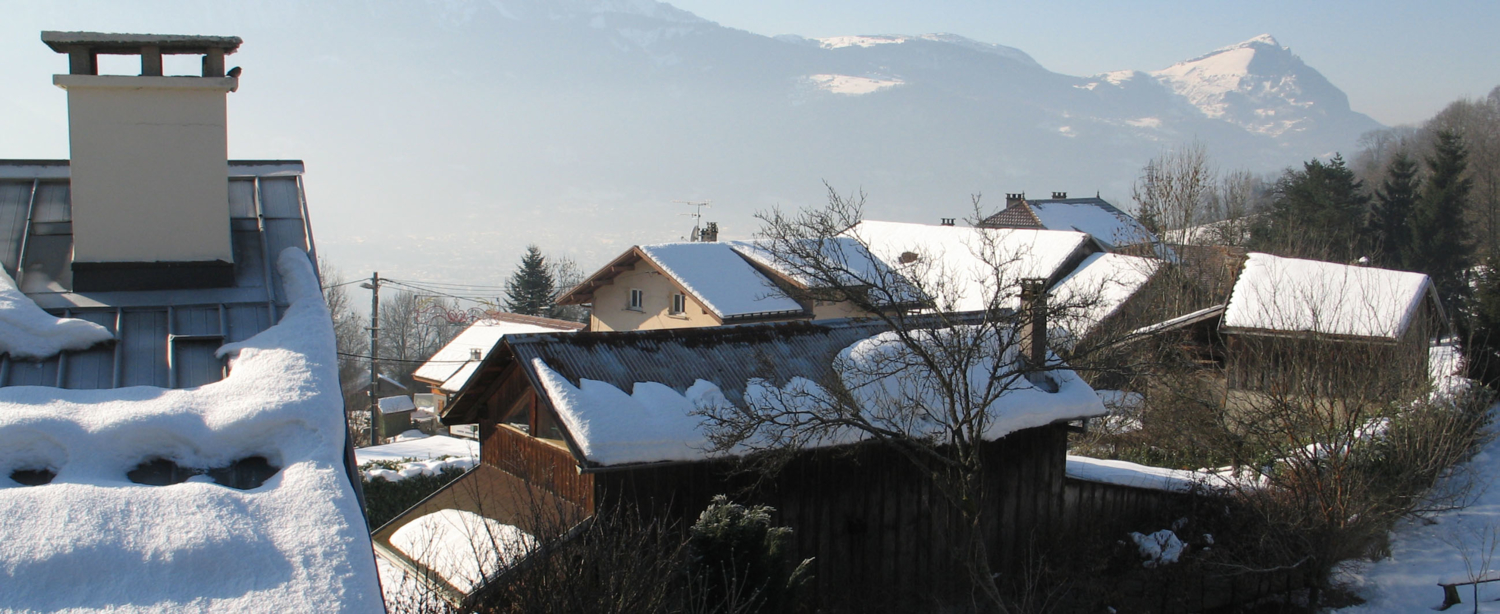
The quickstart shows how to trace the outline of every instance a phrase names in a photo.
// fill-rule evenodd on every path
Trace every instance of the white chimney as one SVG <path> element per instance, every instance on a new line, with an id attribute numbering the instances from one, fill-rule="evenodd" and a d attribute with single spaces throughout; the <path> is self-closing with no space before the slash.
<path id="1" fill-rule="evenodd" d="M 228 205 L 226 94 L 237 89 L 237 76 L 225 76 L 223 57 L 236 51 L 242 40 L 235 37 L 121 34 L 43 31 L 42 40 L 56 52 L 70 55 L 70 74 L 54 75 L 54 84 L 68 91 L 75 291 L 131 290 L 230 286 L 234 281 Z M 98 54 L 140 55 L 141 75 L 97 75 Z M 202 54 L 202 76 L 162 76 L 162 54 Z"/>

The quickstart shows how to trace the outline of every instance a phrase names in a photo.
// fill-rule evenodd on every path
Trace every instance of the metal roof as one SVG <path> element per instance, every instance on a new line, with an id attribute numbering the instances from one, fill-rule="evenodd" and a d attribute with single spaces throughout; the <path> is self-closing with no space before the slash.
<path id="1" fill-rule="evenodd" d="M 93 389 L 143 385 L 173 388 L 198 386 L 223 379 L 225 364 L 213 355 L 221 345 L 249 338 L 279 321 L 288 304 L 273 258 L 288 246 L 305 249 L 316 264 L 316 252 L 307 219 L 301 161 L 229 161 L 229 209 L 234 259 L 234 282 L 231 287 L 149 291 L 73 292 L 72 284 L 73 237 L 67 160 L 0 160 L 0 264 L 26 295 L 54 316 L 79 318 L 101 324 L 116 335 L 116 342 L 80 351 L 69 351 L 42 361 L 23 361 L 0 355 L 0 386 L 36 385 L 78 389 Z"/>
<path id="2" fill-rule="evenodd" d="M 833 374 L 833 358 L 841 351 L 859 341 L 889 330 L 890 326 L 879 319 L 842 319 L 812 322 L 804 321 L 730 326 L 639 331 L 519 334 L 505 336 L 497 347 L 506 351 L 492 351 L 477 375 L 454 398 L 444 416 L 444 423 L 459 424 L 471 419 L 470 412 L 484 405 L 484 394 L 512 361 L 521 367 L 538 390 L 533 359 L 540 359 L 575 386 L 583 379 L 606 382 L 622 390 L 631 390 L 636 382 L 658 382 L 682 393 L 700 379 L 716 384 L 729 401 L 739 404 L 746 386 L 753 377 L 781 386 L 798 377 L 821 383 Z M 913 326 L 941 326 L 981 322 L 984 313 L 973 312 L 938 316 L 917 316 L 909 319 Z"/>

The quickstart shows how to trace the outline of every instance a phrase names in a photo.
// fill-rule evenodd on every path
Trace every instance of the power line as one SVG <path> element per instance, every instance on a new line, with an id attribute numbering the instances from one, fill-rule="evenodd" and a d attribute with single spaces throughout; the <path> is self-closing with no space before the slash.
<path id="1" fill-rule="evenodd" d="M 447 364 L 451 363 L 456 364 L 473 362 L 473 359 L 459 360 L 420 360 L 400 359 L 385 357 L 380 357 L 379 362 L 394 362 L 424 364 L 428 363 L 441 364 Z M 342 357 L 355 358 L 368 360 L 372 356 L 341 352 L 336 353 Z"/>

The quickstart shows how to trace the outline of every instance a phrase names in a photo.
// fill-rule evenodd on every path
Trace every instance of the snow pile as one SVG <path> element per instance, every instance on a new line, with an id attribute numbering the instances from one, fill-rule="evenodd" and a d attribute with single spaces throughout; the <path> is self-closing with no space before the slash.
<path id="1" fill-rule="evenodd" d="M 1185 544 L 1169 529 L 1164 529 L 1149 535 L 1132 532 L 1130 536 L 1137 546 L 1141 555 L 1145 560 L 1143 566 L 1150 568 L 1177 562 L 1185 548 Z"/>
<path id="2" fill-rule="evenodd" d="M 407 438 L 407 434 L 403 434 L 403 441 L 355 449 L 357 464 L 362 465 L 375 461 L 401 461 L 407 459 L 434 459 L 446 457 L 464 458 L 479 456 L 479 444 L 475 441 L 439 435 L 428 436 L 415 432 L 419 436 Z"/>
<path id="3" fill-rule="evenodd" d="M 606 465 L 635 462 L 699 460 L 707 457 L 708 440 L 700 425 L 700 418 L 692 414 L 702 404 L 727 403 L 720 389 L 710 382 L 698 380 L 683 395 L 660 383 L 640 382 L 633 386 L 631 395 L 607 383 L 583 378 L 576 388 L 539 359 L 535 359 L 534 367 L 554 407 L 585 458 Z"/>
<path id="4" fill-rule="evenodd" d="M 331 320 L 311 264 L 303 251 L 286 249 L 277 261 L 291 305 L 279 323 L 244 341 L 224 346 L 219 353 L 235 356 L 228 378 L 194 389 L 131 388 L 100 390 L 17 387 L 0 389 L 0 476 L 22 469 L 49 468 L 57 473 L 52 483 L 27 487 L 0 478 L 0 565 L 5 607 L 20 610 L 195 612 L 383 612 L 367 526 L 344 467 L 345 424 Z M 166 486 L 136 485 L 125 475 L 141 462 L 162 457 L 191 468 L 221 467 L 255 455 L 281 469 L 258 488 L 239 490 L 197 480 Z"/>
<path id="5" fill-rule="evenodd" d="M 815 74 L 807 77 L 810 82 L 820 89 L 836 94 L 851 95 L 864 95 L 891 88 L 905 84 L 900 78 L 878 78 L 833 74 Z"/>
<path id="6" fill-rule="evenodd" d="M 1261 253 L 1251 253 L 1234 287 L 1224 315 L 1223 326 L 1230 328 L 1307 332 L 1396 339 L 1406 331 L 1423 300 L 1434 290 L 1424 274 L 1280 257 Z"/>
<path id="7" fill-rule="evenodd" d="M 437 459 L 422 461 L 412 461 L 401 463 L 399 470 L 393 470 L 377 467 L 362 471 L 363 476 L 367 479 L 382 479 L 389 482 L 400 481 L 410 477 L 423 476 L 437 476 L 446 471 L 454 470 L 467 471 L 477 465 L 479 461 L 474 457 L 458 457 Z"/>
<path id="8" fill-rule="evenodd" d="M 716 242 L 676 243 L 640 246 L 641 250 L 665 273 L 703 303 L 708 309 L 721 318 L 764 313 L 803 312 L 802 306 L 781 292 L 772 282 L 757 271 L 729 245 Z"/>
<path id="9" fill-rule="evenodd" d="M 1019 280 L 1026 278 L 1053 278 L 1074 254 L 1088 242 L 1088 236 L 1080 232 L 1024 229 L 985 229 L 956 226 L 942 226 L 865 220 L 846 233 L 868 246 L 871 253 L 909 278 L 929 294 L 935 295 L 943 310 L 972 311 L 987 309 L 994 298 L 1002 308 L 1019 306 Z"/>
<path id="10" fill-rule="evenodd" d="M 534 359 L 533 366 L 553 406 L 586 459 L 605 465 L 640 462 L 705 459 L 709 456 L 709 443 L 699 411 L 730 406 L 719 385 L 700 379 L 682 393 L 657 382 L 635 382 L 630 395 L 606 382 L 582 379 L 576 387 L 540 359 Z M 918 362 L 903 359 L 905 348 L 892 332 L 857 341 L 834 358 L 834 366 L 847 387 L 876 419 L 910 426 L 914 432 L 941 432 L 941 412 L 921 413 L 914 405 L 914 399 L 933 409 L 943 404 L 930 376 Z M 1103 415 L 1107 412 L 1091 388 L 1070 370 L 1058 370 L 1047 374 L 1055 393 L 1044 390 L 1018 376 L 998 384 L 1010 387 L 987 407 L 986 437 L 994 440 L 1021 429 L 1046 425 L 1061 420 Z M 756 378 L 745 383 L 743 396 L 750 405 L 761 408 L 826 402 L 826 393 L 813 381 L 795 377 L 782 388 Z M 968 374 L 975 395 L 983 394 L 994 360 L 1015 361 L 1015 350 L 995 340 L 973 346 L 993 348 L 991 355 L 971 361 Z M 862 438 L 857 431 L 831 433 L 812 444 L 824 446 L 852 443 Z M 958 327 L 930 335 L 981 334 L 975 327 Z M 891 369 L 902 362 L 903 369 L 898 372 Z"/>
<path id="11" fill-rule="evenodd" d="M 1129 487 L 1176 492 L 1187 492 L 1216 476 L 1185 470 L 1179 470 L 1147 466 L 1116 460 L 1105 460 L 1069 455 L 1066 459 L 1066 477 L 1085 481 Z"/>
<path id="12" fill-rule="evenodd" d="M 1051 293 L 1051 304 L 1061 310 L 1056 323 L 1076 336 L 1085 335 L 1102 321 L 1112 315 L 1148 281 L 1162 262 L 1158 260 L 1114 253 L 1097 253 L 1089 256 L 1071 273 L 1055 285 Z"/>
<path id="13" fill-rule="evenodd" d="M 1391 534 L 1390 557 L 1373 563 L 1347 563 L 1341 567 L 1338 580 L 1348 583 L 1367 603 L 1338 610 L 1346 614 L 1392 614 L 1424 611 L 1436 608 L 1442 601 L 1442 591 L 1436 583 L 1457 579 L 1462 581 L 1483 576 L 1486 568 L 1493 570 L 1500 566 L 1500 489 L 1489 482 L 1500 464 L 1500 439 L 1491 442 L 1458 473 L 1478 477 L 1476 497 L 1466 508 L 1439 513 L 1428 521 L 1402 522 Z M 1479 586 L 1480 611 L 1496 611 L 1494 601 L 1500 598 L 1500 582 Z M 1473 597 L 1470 586 L 1459 590 L 1465 604 L 1454 611 L 1470 611 Z M 1500 411 L 1499 404 L 1490 411 Z"/>
<path id="14" fill-rule="evenodd" d="M 1429 399 L 1436 402 L 1460 398 L 1478 383 L 1465 376 L 1462 353 L 1458 347 L 1455 339 L 1450 338 L 1429 347 L 1429 375 L 1432 387 Z"/>
<path id="15" fill-rule="evenodd" d="M 523 558 L 538 545 L 533 536 L 516 527 L 463 510 L 445 509 L 418 518 L 396 530 L 390 538 L 391 545 L 414 561 L 431 570 L 461 593 L 468 594 Z"/>
<path id="16" fill-rule="evenodd" d="M 83 350 L 101 342 L 113 339 L 113 335 L 104 326 L 79 319 L 54 317 L 43 310 L 21 292 L 8 274 L 0 269 L 0 354 L 8 354 L 14 359 L 43 359 L 57 354 L 64 350 Z"/>
<path id="17" fill-rule="evenodd" d="M 419 367 L 413 374 L 414 378 L 427 382 L 439 382 L 441 390 L 452 393 L 460 391 L 472 376 L 484 358 L 506 334 L 572 332 L 574 328 L 556 328 L 538 324 L 488 319 L 473 323 Z M 475 349 L 479 352 L 480 360 L 473 359 Z"/>

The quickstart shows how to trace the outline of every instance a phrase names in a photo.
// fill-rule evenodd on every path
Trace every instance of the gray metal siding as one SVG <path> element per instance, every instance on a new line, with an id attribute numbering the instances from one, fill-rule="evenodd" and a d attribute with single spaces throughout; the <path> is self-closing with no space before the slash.
<path id="1" fill-rule="evenodd" d="M 20 257 L 21 245 L 26 224 L 34 181 L 0 181 L 0 265 L 9 276 L 15 277 Z"/>

